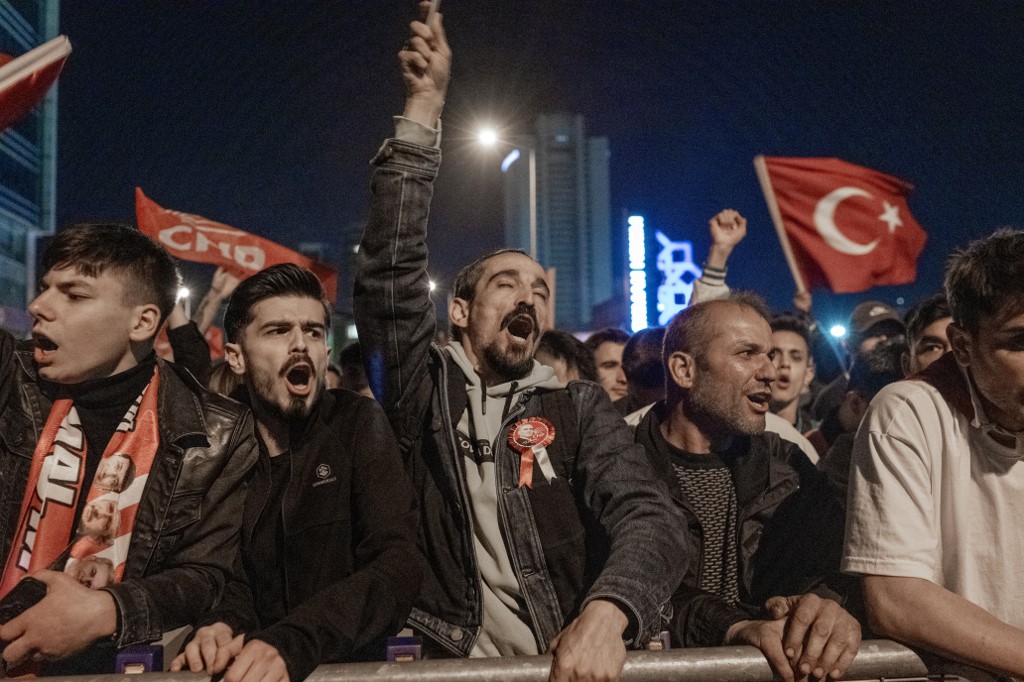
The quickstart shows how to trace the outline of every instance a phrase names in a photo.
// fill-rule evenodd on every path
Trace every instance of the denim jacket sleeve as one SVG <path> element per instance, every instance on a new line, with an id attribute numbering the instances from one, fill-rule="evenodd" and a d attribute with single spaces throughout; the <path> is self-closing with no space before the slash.
<path id="1" fill-rule="evenodd" d="M 642 646 L 662 630 L 671 610 L 669 600 L 684 575 L 686 564 L 683 515 L 671 498 L 668 488 L 656 475 L 642 447 L 634 442 L 632 432 L 612 406 L 605 392 L 591 382 L 571 382 L 568 389 L 579 394 L 573 399 L 580 428 L 580 443 L 576 470 L 583 488 L 584 501 L 607 532 L 610 542 L 609 557 L 585 600 L 609 599 L 624 607 L 635 629 L 632 643 Z"/>
<path id="2" fill-rule="evenodd" d="M 371 197 L 369 216 L 358 252 L 354 293 L 354 314 L 371 388 L 383 406 L 403 449 L 421 433 L 420 421 L 426 411 L 429 399 L 427 362 L 436 327 L 434 303 L 430 300 L 426 241 L 427 221 L 434 182 L 440 162 L 440 150 L 389 138 L 372 161 Z"/>

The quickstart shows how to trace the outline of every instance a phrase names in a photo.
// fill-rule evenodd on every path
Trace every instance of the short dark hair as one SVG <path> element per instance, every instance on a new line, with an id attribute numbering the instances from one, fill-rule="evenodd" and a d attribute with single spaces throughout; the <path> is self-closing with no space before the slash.
<path id="1" fill-rule="evenodd" d="M 629 386 L 638 388 L 659 389 L 664 387 L 665 377 L 665 366 L 662 358 L 663 344 L 666 331 L 665 327 L 650 327 L 637 332 L 631 336 L 624 346 L 622 357 L 622 367 Z"/>
<path id="2" fill-rule="evenodd" d="M 591 353 L 595 353 L 598 347 L 604 343 L 609 342 L 620 344 L 626 344 L 630 338 L 630 334 L 622 329 L 616 328 L 603 328 L 591 334 L 584 343 Z"/>
<path id="3" fill-rule="evenodd" d="M 905 338 L 897 337 L 881 342 L 868 352 L 859 355 L 851 369 L 847 390 L 859 393 L 869 400 L 875 396 L 882 388 L 889 384 L 904 378 L 901 361 L 902 357 L 909 349 Z"/>
<path id="4" fill-rule="evenodd" d="M 478 257 L 459 270 L 454 280 L 448 301 L 457 298 L 470 302 L 474 299 L 476 287 L 482 275 L 485 263 L 492 258 L 508 253 L 515 253 L 530 257 L 524 250 L 516 248 L 501 248 L 485 254 Z M 461 341 L 461 328 L 451 324 L 450 329 L 451 336 L 454 340 Z"/>
<path id="5" fill-rule="evenodd" d="M 325 297 L 322 283 L 312 271 L 294 264 L 287 263 L 272 266 L 261 271 L 243 281 L 230 297 L 224 319 L 224 329 L 227 340 L 233 343 L 237 341 L 241 332 L 252 320 L 252 311 L 256 304 L 270 298 L 285 296 L 307 297 L 319 301 L 323 307 L 325 326 L 330 328 L 331 308 Z"/>
<path id="6" fill-rule="evenodd" d="M 734 290 L 724 297 L 691 305 L 673 317 L 666 329 L 662 355 L 662 360 L 665 371 L 666 395 L 670 403 L 678 401 L 678 393 L 668 371 L 668 360 L 673 353 L 682 351 L 691 354 L 699 361 L 712 338 L 710 315 L 715 306 L 728 303 L 751 309 L 766 320 L 771 316 L 771 310 L 760 296 L 751 292 Z"/>
<path id="7" fill-rule="evenodd" d="M 977 334 L 983 318 L 995 315 L 1011 315 L 1024 310 L 1024 232 L 1011 228 L 1001 228 L 989 236 L 973 242 L 967 247 L 954 253 L 948 260 L 945 277 L 945 291 L 954 322 L 972 334 Z"/>
<path id="8" fill-rule="evenodd" d="M 906 336 L 910 345 L 921 337 L 925 328 L 940 319 L 952 317 L 952 313 L 947 299 L 944 293 L 936 293 L 916 303 L 907 313 L 905 317 L 906 331 Z"/>
<path id="9" fill-rule="evenodd" d="M 363 367 L 361 348 L 359 341 L 354 341 L 342 348 L 337 357 L 336 361 L 340 372 L 340 367 L 353 366 Z"/>
<path id="10" fill-rule="evenodd" d="M 117 273 L 124 281 L 124 301 L 130 305 L 156 304 L 162 320 L 166 319 L 174 308 L 181 283 L 181 277 L 174 260 L 163 247 L 131 225 L 123 223 L 77 223 L 59 232 L 46 250 L 43 260 L 44 270 L 72 268 L 84 276 L 95 277 L 108 270 Z"/>
<path id="11" fill-rule="evenodd" d="M 769 322 L 772 332 L 790 332 L 798 335 L 804 340 L 810 357 L 811 352 L 811 334 L 809 326 L 804 320 L 797 316 L 790 314 L 782 313 L 769 318 Z"/>
<path id="12" fill-rule="evenodd" d="M 545 351 L 557 359 L 565 361 L 567 368 L 571 370 L 576 370 L 581 379 L 597 381 L 597 373 L 592 354 L 588 348 L 571 334 L 562 331 L 550 330 L 542 334 L 537 351 Z"/>

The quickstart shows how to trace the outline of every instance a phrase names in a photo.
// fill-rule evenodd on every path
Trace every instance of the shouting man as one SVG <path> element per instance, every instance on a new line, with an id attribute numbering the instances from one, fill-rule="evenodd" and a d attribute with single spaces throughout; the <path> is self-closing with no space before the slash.
<path id="1" fill-rule="evenodd" d="M 311 271 L 289 264 L 270 267 L 242 282 L 230 298 L 225 317 L 227 359 L 234 372 L 244 377 L 245 391 L 239 397 L 252 405 L 261 455 L 244 515 L 243 560 L 248 586 L 240 580 L 230 585 L 223 604 L 204 617 L 196 636 L 172 667 L 217 674 L 227 667 L 227 682 L 303 680 L 319 663 L 348 661 L 362 648 L 402 628 L 420 583 L 422 559 L 415 545 L 414 496 L 399 458 L 397 444 L 381 408 L 373 400 L 344 389 L 325 391 L 328 360 L 327 334 L 331 314 L 319 280 Z"/>
<path id="2" fill-rule="evenodd" d="M 0 496 L 0 551 L 6 559 L 0 594 L 9 594 L 27 574 L 47 584 L 47 597 L 0 628 L 4 661 L 61 659 L 85 650 L 82 656 L 43 665 L 43 673 L 113 673 L 114 655 L 110 641 L 120 646 L 159 640 L 164 632 L 194 621 L 216 604 L 237 560 L 240 517 L 245 497 L 242 481 L 258 457 L 250 412 L 234 402 L 207 393 L 188 373 L 154 357 L 152 341 L 174 302 L 180 279 L 172 258 L 152 240 L 127 225 L 81 225 L 59 233 L 46 252 L 42 291 L 28 308 L 34 319 L 32 345 L 18 345 L 0 331 L 0 463 L 6 481 Z"/>
<path id="3" fill-rule="evenodd" d="M 626 646 L 643 646 L 662 629 L 663 610 L 682 571 L 681 517 L 600 385 L 577 381 L 563 388 L 550 370 L 533 359 L 541 335 L 549 324 L 548 285 L 542 265 L 518 250 L 504 250 L 473 260 L 455 277 L 449 309 L 453 340 L 443 349 L 433 344 L 436 321 L 428 285 L 426 236 L 428 208 L 440 159 L 438 125 L 448 79 L 451 56 L 438 13 L 429 25 L 414 21 L 411 38 L 399 55 L 408 92 L 404 115 L 397 120 L 396 138 L 388 140 L 374 159 L 370 216 L 359 251 L 354 310 L 370 378 L 393 425 L 419 497 L 422 547 L 430 566 L 410 622 L 437 650 L 460 656 L 530 655 L 550 650 L 554 653 L 553 680 L 616 678 L 623 667 Z"/>

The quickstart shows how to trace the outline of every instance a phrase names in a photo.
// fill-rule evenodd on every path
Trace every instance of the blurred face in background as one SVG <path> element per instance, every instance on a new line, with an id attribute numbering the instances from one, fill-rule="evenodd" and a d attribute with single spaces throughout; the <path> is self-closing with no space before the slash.
<path id="1" fill-rule="evenodd" d="M 622 358 L 625 344 L 607 341 L 595 348 L 594 357 L 599 382 L 609 395 L 613 402 L 627 396 L 628 390 L 628 383 L 622 365 Z"/>

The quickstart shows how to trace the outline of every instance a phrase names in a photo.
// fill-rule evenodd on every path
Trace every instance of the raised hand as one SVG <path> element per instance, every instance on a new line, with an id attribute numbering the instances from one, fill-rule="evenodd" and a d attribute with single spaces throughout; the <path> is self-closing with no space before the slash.
<path id="1" fill-rule="evenodd" d="M 407 97 L 404 116 L 434 129 L 443 106 L 450 74 L 452 56 L 442 23 L 442 13 L 436 12 L 428 25 L 422 21 L 413 21 L 410 25 L 410 36 L 399 53 L 402 74 L 407 90 Z M 424 21 L 431 5 L 424 0 L 419 5 Z"/>

